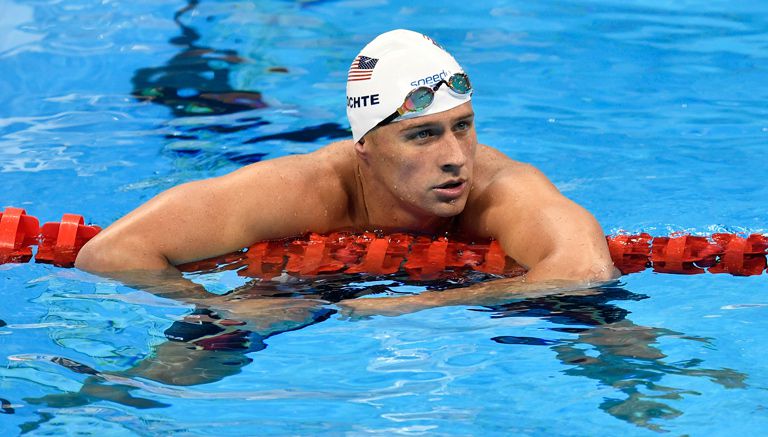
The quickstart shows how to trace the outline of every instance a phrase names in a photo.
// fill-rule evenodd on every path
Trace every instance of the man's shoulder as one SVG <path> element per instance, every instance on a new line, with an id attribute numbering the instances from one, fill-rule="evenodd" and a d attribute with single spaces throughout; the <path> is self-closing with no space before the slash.
<path id="1" fill-rule="evenodd" d="M 346 189 L 349 185 L 354 183 L 356 168 L 356 160 L 354 154 L 354 147 L 351 140 L 345 140 L 329 144 L 313 152 L 304 155 L 304 160 L 312 171 L 308 176 L 311 183 L 316 183 L 311 180 L 317 177 L 322 178 L 326 183 L 335 185 L 341 189 Z"/>
<path id="2" fill-rule="evenodd" d="M 247 178 L 256 175 L 260 177 L 279 177 L 283 180 L 287 175 L 294 181 L 306 179 L 317 181 L 318 178 L 343 179 L 354 169 L 353 147 L 350 140 L 331 143 L 312 152 L 294 154 L 267 160 L 252 164 L 232 173 Z"/>
<path id="3" fill-rule="evenodd" d="M 320 148 L 315 151 L 308 154 L 306 156 L 313 160 L 326 163 L 340 169 L 353 168 L 355 163 L 354 150 L 354 145 L 352 140 L 344 140 L 332 143 Z"/>
<path id="4" fill-rule="evenodd" d="M 279 229 L 288 229 L 292 232 L 300 233 L 306 230 L 297 230 L 296 226 L 319 231 L 328 228 L 328 222 L 337 221 L 346 224 L 348 214 L 347 210 L 354 187 L 355 163 L 354 156 L 347 153 L 352 146 L 343 142 L 336 142 L 311 152 L 285 156 L 255 163 L 228 174 L 204 188 L 215 188 L 222 203 L 233 204 L 240 211 L 245 211 L 244 216 L 261 216 L 265 207 L 302 225 L 291 226 L 280 224 Z M 307 217 L 303 222 L 292 217 Z M 312 214 L 320 210 L 323 214 Z M 272 238 L 272 234 L 265 237 Z"/>
<path id="5" fill-rule="evenodd" d="M 326 146 L 312 152 L 285 156 L 255 163 L 239 169 L 222 177 L 211 180 L 205 185 L 201 185 L 199 189 L 208 189 L 212 187 L 220 187 L 229 193 L 252 193 L 261 193 L 265 196 L 278 197 L 285 203 L 290 205 L 317 206 L 321 204 L 336 204 L 345 205 L 351 189 L 354 185 L 354 159 L 347 151 L 351 146 L 341 141 Z"/>
<path id="6" fill-rule="evenodd" d="M 351 140 L 344 140 L 329 144 L 309 153 L 290 156 L 294 159 L 286 163 L 286 165 L 293 166 L 297 166 L 296 169 L 303 169 L 312 170 L 313 174 L 323 174 L 328 177 L 338 177 L 343 179 L 349 176 L 350 172 L 354 170 L 355 166 L 354 147 Z"/>
<path id="7" fill-rule="evenodd" d="M 530 212 L 538 209 L 545 205 L 558 195 L 557 190 L 543 173 L 532 165 L 512 159 L 492 147 L 479 146 L 474 172 L 476 176 L 467 205 L 461 216 L 461 230 L 470 235 L 498 238 L 498 224 L 503 222 L 505 226 L 515 226 L 526 217 L 530 216 Z"/>
<path id="8" fill-rule="evenodd" d="M 488 189 L 508 184 L 518 186 L 531 184 L 548 183 L 546 176 L 534 166 L 530 164 L 514 160 L 498 150 L 492 147 L 485 145 L 479 145 L 476 160 L 474 173 L 476 176 L 476 187 L 481 188 Z"/>

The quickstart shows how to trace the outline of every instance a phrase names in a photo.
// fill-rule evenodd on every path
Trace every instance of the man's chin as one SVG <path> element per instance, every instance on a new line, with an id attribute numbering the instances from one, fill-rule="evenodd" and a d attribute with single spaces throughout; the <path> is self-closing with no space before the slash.
<path id="1" fill-rule="evenodd" d="M 449 218 L 454 217 L 460 215 L 464 211 L 466 204 L 466 199 L 459 199 L 449 202 L 441 202 L 432 212 L 437 216 L 443 218 Z"/>

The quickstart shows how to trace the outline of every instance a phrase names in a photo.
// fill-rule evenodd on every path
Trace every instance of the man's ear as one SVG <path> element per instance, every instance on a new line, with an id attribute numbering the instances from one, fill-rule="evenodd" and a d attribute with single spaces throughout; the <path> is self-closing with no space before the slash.
<path id="1" fill-rule="evenodd" d="M 355 147 L 355 151 L 359 158 L 360 158 L 364 161 L 367 161 L 367 153 L 366 140 L 365 136 L 364 136 L 357 141 L 354 146 Z"/>

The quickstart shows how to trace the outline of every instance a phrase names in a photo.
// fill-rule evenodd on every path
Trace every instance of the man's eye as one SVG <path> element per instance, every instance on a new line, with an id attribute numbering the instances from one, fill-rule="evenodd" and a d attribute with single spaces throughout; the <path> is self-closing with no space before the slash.
<path id="1" fill-rule="evenodd" d="M 428 129 L 424 129 L 426 130 L 422 130 L 415 132 L 409 136 L 411 138 L 409 139 L 420 140 L 424 140 L 429 138 L 435 134 L 430 130 Z"/>
<path id="2" fill-rule="evenodd" d="M 470 128 L 470 123 L 466 121 L 462 121 L 456 124 L 456 130 L 462 131 L 460 130 L 466 130 Z"/>

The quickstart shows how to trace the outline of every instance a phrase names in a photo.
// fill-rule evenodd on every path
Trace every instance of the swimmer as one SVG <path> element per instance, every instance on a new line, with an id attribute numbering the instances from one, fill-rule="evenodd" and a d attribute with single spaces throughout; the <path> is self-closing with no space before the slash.
<path id="1" fill-rule="evenodd" d="M 602 229 L 590 213 L 562 195 L 540 171 L 530 165 L 513 160 L 490 146 L 478 144 L 472 103 L 473 87 L 469 76 L 449 53 L 427 36 L 407 30 L 395 30 L 380 35 L 364 47 L 348 69 L 346 107 L 353 138 L 331 144 L 309 154 L 283 157 L 249 165 L 221 177 L 184 184 L 162 193 L 108 227 L 85 245 L 76 260 L 76 267 L 164 291 L 176 289 L 193 297 L 204 297 L 205 291 L 183 279 L 175 265 L 236 251 L 257 241 L 294 236 L 309 232 L 325 233 L 341 229 L 359 231 L 379 229 L 497 239 L 507 254 L 528 269 L 524 284 L 563 281 L 595 284 L 616 277 Z"/>

